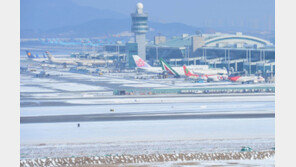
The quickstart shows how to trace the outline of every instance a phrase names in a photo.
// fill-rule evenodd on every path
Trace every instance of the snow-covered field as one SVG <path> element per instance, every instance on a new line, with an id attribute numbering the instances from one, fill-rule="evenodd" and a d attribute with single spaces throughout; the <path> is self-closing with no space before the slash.
<path id="1" fill-rule="evenodd" d="M 21 86 L 21 92 L 56 92 L 54 90 L 40 87 L 26 86 Z"/>
<path id="2" fill-rule="evenodd" d="M 250 147 L 255 151 L 273 150 L 274 144 L 274 138 L 248 138 L 244 139 L 240 138 L 236 139 L 218 139 L 196 140 L 177 140 L 169 139 L 162 141 L 150 141 L 108 142 L 83 143 L 53 144 L 48 143 L 34 144 L 25 144 L 21 145 L 21 152 L 22 158 L 54 157 L 86 156 L 100 156 L 108 154 L 114 155 L 119 154 L 129 154 L 133 155 L 146 154 L 154 154 L 159 153 L 163 154 L 172 153 L 197 153 L 220 152 L 237 152 L 241 150 L 242 146 L 246 146 Z"/>
<path id="3" fill-rule="evenodd" d="M 132 104 L 139 103 L 173 103 L 192 102 L 190 103 L 196 102 L 200 103 L 213 102 L 223 103 L 224 102 L 229 102 L 250 101 L 272 101 L 274 100 L 274 96 L 260 96 L 256 97 L 252 96 L 230 97 L 222 97 L 224 98 L 218 97 L 182 97 L 178 98 L 178 97 L 173 98 L 169 98 L 169 95 L 168 98 L 160 98 L 154 97 L 148 98 L 150 97 L 144 98 L 124 98 L 104 99 L 79 99 L 67 100 L 66 99 L 67 103 L 76 104 L 123 104 L 134 103 Z"/>
<path id="4" fill-rule="evenodd" d="M 21 73 L 20 82 L 22 87 L 22 85 L 31 84 L 38 84 L 51 83 L 55 83 L 59 81 L 53 80 L 55 79 L 43 78 L 38 78 L 26 75 L 22 75 Z"/>
<path id="5" fill-rule="evenodd" d="M 137 99 L 136 103 L 128 104 L 120 104 L 116 103 L 112 104 L 97 105 L 87 106 L 89 105 L 75 106 L 54 106 L 32 107 L 21 107 L 20 117 L 31 116 L 36 116 L 59 115 L 71 115 L 94 114 L 101 114 L 110 113 L 110 109 L 114 109 L 115 113 L 177 113 L 186 113 L 190 112 L 199 113 L 229 113 L 233 112 L 252 113 L 250 112 L 259 113 L 274 113 L 274 101 L 259 101 L 255 102 L 241 101 L 210 102 L 198 102 L 196 99 L 196 102 L 170 103 L 162 103 L 142 104 L 142 100 Z M 137 104 L 138 101 L 140 104 Z"/>
<path id="6" fill-rule="evenodd" d="M 76 105 L 100 105 L 133 104 L 148 104 L 177 103 L 175 104 L 184 103 L 215 103 L 223 105 L 223 103 L 233 103 L 235 104 L 239 102 L 256 102 L 254 103 L 261 102 L 274 102 L 274 96 L 232 96 L 214 97 L 216 96 L 210 97 L 205 97 L 191 96 L 183 97 L 171 96 L 163 97 L 153 96 L 147 97 L 149 96 L 137 97 L 128 97 L 128 98 L 112 96 L 112 98 L 100 98 L 104 95 L 110 95 L 110 92 L 99 92 L 91 93 L 93 92 L 85 93 L 82 92 L 77 94 L 61 93 L 54 94 L 50 93 L 46 93 L 41 95 L 35 96 L 37 95 L 32 95 L 32 97 L 36 97 L 35 101 L 44 102 L 62 102 L 71 105 L 75 104 Z M 28 100 L 23 100 L 20 102 L 25 102 Z M 254 104 L 249 104 L 252 106 Z"/>
<path id="7" fill-rule="evenodd" d="M 102 87 L 98 86 L 92 86 L 84 84 L 72 83 L 46 83 L 42 85 L 45 87 L 50 87 L 52 88 L 61 90 L 66 91 L 82 91 L 97 90 L 95 91 L 102 90 L 106 90 Z"/>
<path id="8" fill-rule="evenodd" d="M 153 141 L 176 140 L 200 140 L 213 139 L 262 138 L 267 138 L 274 137 L 274 118 L 263 118 L 261 119 L 218 119 L 200 120 L 196 119 L 190 120 L 171 120 L 137 121 L 123 121 L 101 122 L 86 122 L 80 123 L 80 128 L 77 127 L 77 123 L 74 122 L 70 123 L 51 123 L 29 124 L 21 124 L 20 127 L 21 145 L 29 144 L 56 143 L 81 143 L 104 142 L 144 141 Z"/>
<path id="9" fill-rule="evenodd" d="M 188 161 L 182 162 L 184 161 L 175 162 L 169 161 L 169 162 L 149 163 L 144 163 L 147 164 L 148 166 L 159 167 L 184 167 L 189 166 L 208 167 L 249 167 L 253 166 L 268 167 L 272 167 L 276 166 L 274 164 L 275 160 L 273 155 L 272 157 L 264 159 L 260 159 L 254 160 L 255 159 L 247 160 L 225 160 L 205 161 Z M 141 166 L 145 164 L 143 164 L 132 164 L 132 166 Z"/>
<path id="10" fill-rule="evenodd" d="M 97 97 L 108 96 L 112 96 L 113 94 L 113 92 L 111 91 L 96 91 L 92 92 L 90 91 L 84 92 L 82 91 L 78 93 L 76 92 L 69 92 L 51 93 L 45 93 L 35 94 L 31 94 L 30 97 L 35 98 L 39 100 L 43 100 L 55 98 L 53 99 L 57 100 L 61 99 L 82 98 Z"/>
<path id="11" fill-rule="evenodd" d="M 56 80 L 52 79 L 42 78 L 37 78 L 32 77 L 22 80 L 21 85 L 21 92 L 38 92 L 40 90 L 39 92 L 46 92 L 46 91 L 42 90 L 46 88 L 47 91 L 48 92 L 54 91 L 52 90 L 56 89 L 64 91 L 94 91 L 105 90 L 105 88 L 100 86 L 94 86 L 78 83 L 69 83 Z M 25 86 L 28 85 L 29 83 L 29 85 L 33 84 L 36 86 Z M 38 86 L 39 84 L 41 86 L 39 87 Z M 42 87 L 45 87 L 43 88 L 39 88 Z"/>

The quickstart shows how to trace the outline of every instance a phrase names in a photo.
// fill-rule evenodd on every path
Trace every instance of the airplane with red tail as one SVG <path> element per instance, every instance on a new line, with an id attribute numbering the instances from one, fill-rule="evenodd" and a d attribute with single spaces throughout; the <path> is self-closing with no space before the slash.
<path id="1" fill-rule="evenodd" d="M 200 75 L 191 73 L 184 64 L 183 67 L 185 75 L 186 76 L 189 78 L 194 79 L 202 80 L 207 81 L 208 78 L 204 75 Z"/>
<path id="2" fill-rule="evenodd" d="M 245 83 L 261 83 L 265 82 L 265 79 L 261 76 L 242 76 L 239 75 L 235 76 L 229 76 L 228 79 L 233 82 L 236 82 L 244 84 Z"/>

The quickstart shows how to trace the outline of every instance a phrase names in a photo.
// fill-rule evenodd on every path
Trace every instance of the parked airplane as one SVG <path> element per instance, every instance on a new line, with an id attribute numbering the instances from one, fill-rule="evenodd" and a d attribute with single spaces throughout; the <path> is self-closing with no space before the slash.
<path id="1" fill-rule="evenodd" d="M 162 67 L 152 67 L 138 56 L 137 55 L 133 55 L 134 60 L 137 66 L 137 69 L 139 69 L 143 70 L 147 72 L 156 73 L 162 73 L 163 71 L 167 71 L 168 73 L 173 75 L 176 77 L 185 76 L 182 66 L 178 67 L 171 67 L 165 60 L 161 58 L 159 59 Z M 210 75 L 216 75 L 220 73 L 223 74 L 227 74 L 227 71 L 224 69 L 208 69 L 208 66 L 202 65 L 191 65 L 193 66 L 188 66 L 188 70 L 189 69 L 195 72 L 193 73 L 198 73 Z"/>
<path id="2" fill-rule="evenodd" d="M 160 60 L 163 70 L 168 72 L 168 73 L 173 75 L 178 78 L 178 77 L 183 76 L 187 76 L 184 73 L 184 71 L 182 67 L 171 67 L 164 59 L 160 58 L 159 60 Z M 188 69 L 196 71 L 203 72 L 207 70 L 209 70 L 208 67 L 209 66 L 201 65 L 192 65 L 188 67 Z"/>
<path id="3" fill-rule="evenodd" d="M 51 55 L 49 51 L 47 51 L 45 52 L 47 56 L 50 63 L 56 64 L 71 65 L 77 65 L 77 64 L 74 60 L 73 58 L 73 60 L 69 59 L 57 59 Z"/>
<path id="4" fill-rule="evenodd" d="M 204 75 L 208 78 L 208 82 L 212 82 L 210 81 L 216 82 L 226 80 L 228 79 L 228 76 L 226 75 Z"/>
<path id="5" fill-rule="evenodd" d="M 200 75 L 191 73 L 184 64 L 183 66 L 184 74 L 189 78 L 194 79 L 207 81 L 208 78 L 204 75 Z"/>
<path id="6" fill-rule="evenodd" d="M 206 65 L 193 65 L 185 67 L 195 74 L 199 74 L 199 76 L 205 76 L 209 78 L 209 81 L 217 81 L 225 79 L 226 81 L 227 77 L 227 71 L 226 69 L 214 68 L 208 68 L 208 66 Z M 177 77 L 182 76 L 186 76 L 184 72 L 184 67 L 170 67 L 178 74 L 173 74 Z M 162 65 L 162 67 L 166 67 L 163 65 L 169 66 L 169 65 L 164 59 L 160 58 L 160 61 Z M 163 68 L 164 70 L 166 69 L 164 68 Z"/>
<path id="7" fill-rule="evenodd" d="M 45 62 L 47 60 L 45 56 L 43 54 L 43 58 L 39 57 L 39 55 L 38 54 L 34 55 L 29 51 L 27 49 L 26 54 L 29 60 L 32 60 L 38 62 Z"/>
<path id="8" fill-rule="evenodd" d="M 178 67 L 173 67 L 173 68 L 161 58 L 160 57 L 161 67 L 153 67 L 147 63 L 137 55 L 133 55 L 134 60 L 137 66 L 137 70 L 138 69 L 145 71 L 149 73 L 158 73 L 168 72 L 168 74 L 171 74 L 175 76 L 176 77 L 180 77 L 180 68 Z"/>
<path id="9" fill-rule="evenodd" d="M 189 71 L 185 65 L 183 65 L 183 67 L 185 75 L 189 77 L 190 78 L 194 78 L 201 79 L 205 80 L 209 82 L 216 82 L 224 80 L 227 80 L 228 78 L 228 76 L 227 75 L 219 74 L 212 75 L 204 74 L 194 74 Z"/>
<path id="10" fill-rule="evenodd" d="M 259 76 L 229 76 L 228 79 L 233 82 L 238 82 L 243 84 L 246 83 L 261 83 L 265 82 L 265 79 L 263 77 Z"/>
<path id="11" fill-rule="evenodd" d="M 49 62 L 56 64 L 61 64 L 78 65 L 84 65 L 88 66 L 97 65 L 104 65 L 108 63 L 110 64 L 114 62 L 111 60 L 105 60 L 89 59 L 81 59 L 69 58 L 65 59 L 59 58 L 58 59 L 53 56 L 47 51 L 46 54 L 49 60 Z"/>
<path id="12" fill-rule="evenodd" d="M 137 67 L 135 68 L 138 69 L 139 69 L 149 73 L 158 73 L 158 74 L 163 72 L 163 69 L 160 67 L 153 67 L 151 66 L 142 59 L 137 55 L 133 55 L 133 58 L 135 62 Z"/>

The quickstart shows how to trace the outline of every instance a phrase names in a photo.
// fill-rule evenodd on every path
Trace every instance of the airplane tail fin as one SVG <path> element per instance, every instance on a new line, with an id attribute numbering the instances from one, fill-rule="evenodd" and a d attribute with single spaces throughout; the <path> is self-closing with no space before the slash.
<path id="1" fill-rule="evenodd" d="M 133 55 L 133 58 L 138 68 L 139 67 L 152 67 L 137 55 Z"/>
<path id="2" fill-rule="evenodd" d="M 31 59 L 32 58 L 34 58 L 33 54 L 29 51 L 26 51 L 26 53 L 27 57 Z"/>
<path id="3" fill-rule="evenodd" d="M 51 52 L 47 51 L 45 53 L 49 61 L 52 62 L 54 58 L 50 53 Z"/>
<path id="4" fill-rule="evenodd" d="M 180 75 L 167 63 L 164 59 L 160 58 L 159 61 L 160 59 L 161 65 L 163 70 L 168 72 L 170 74 L 174 75 L 176 77 L 180 77 Z"/>
<path id="5" fill-rule="evenodd" d="M 192 76 L 193 74 L 189 71 L 185 65 L 183 65 L 184 72 L 186 76 Z"/>

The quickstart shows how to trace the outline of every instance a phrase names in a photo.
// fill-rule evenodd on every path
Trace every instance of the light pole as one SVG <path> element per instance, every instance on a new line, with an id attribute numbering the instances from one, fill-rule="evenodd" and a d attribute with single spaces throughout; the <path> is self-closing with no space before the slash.
<path id="1" fill-rule="evenodd" d="M 224 66 L 226 66 L 226 56 L 227 50 L 225 48 L 224 61 Z"/>
<path id="2" fill-rule="evenodd" d="M 230 49 L 228 49 L 228 71 L 230 68 Z"/>
<path id="3" fill-rule="evenodd" d="M 263 72 L 265 76 L 265 51 L 263 49 Z"/>
<path id="4" fill-rule="evenodd" d="M 251 61 L 252 63 L 251 56 L 251 50 L 249 50 L 249 74 L 251 74 Z"/>
<path id="5" fill-rule="evenodd" d="M 189 67 L 189 45 L 186 45 L 187 55 L 187 64 Z"/>
<path id="6" fill-rule="evenodd" d="M 158 53 L 158 46 L 156 46 L 156 62 L 158 63 L 159 62 Z"/>
<path id="7" fill-rule="evenodd" d="M 204 53 L 205 51 L 204 58 L 204 62 L 206 65 L 207 59 L 207 51 L 205 47 L 204 49 Z"/>

